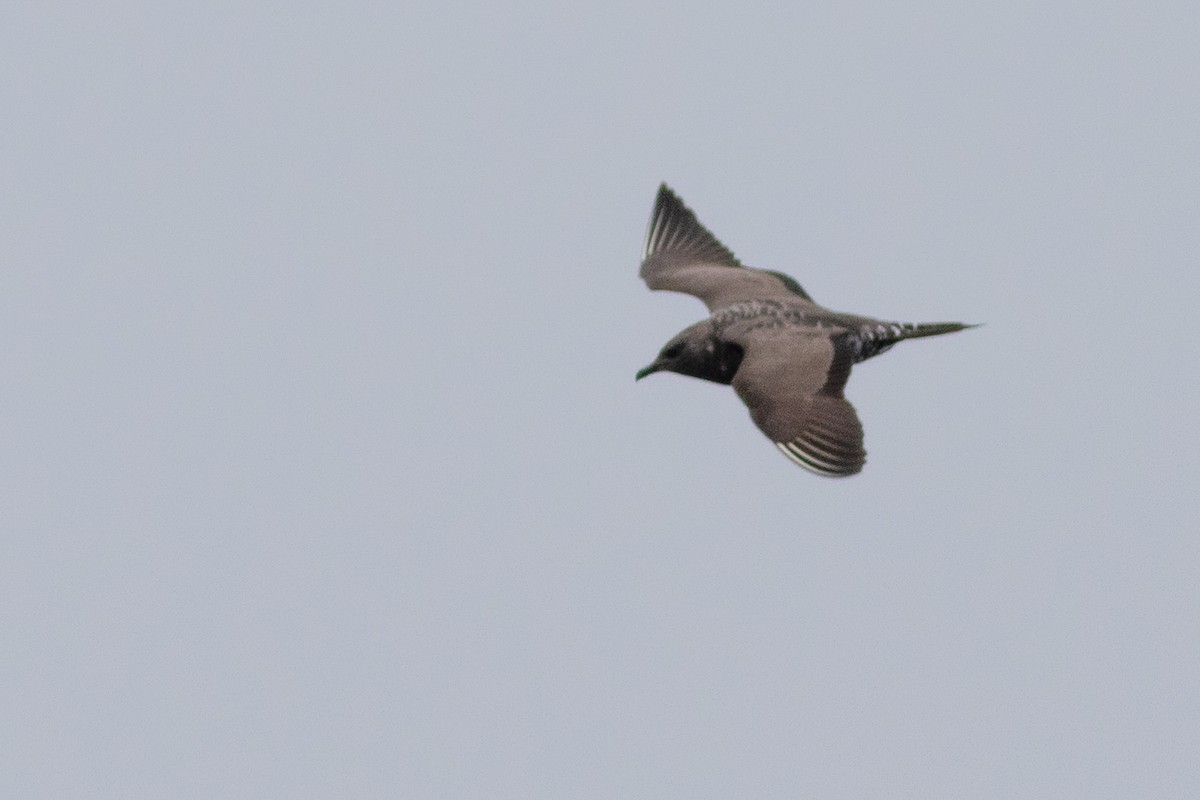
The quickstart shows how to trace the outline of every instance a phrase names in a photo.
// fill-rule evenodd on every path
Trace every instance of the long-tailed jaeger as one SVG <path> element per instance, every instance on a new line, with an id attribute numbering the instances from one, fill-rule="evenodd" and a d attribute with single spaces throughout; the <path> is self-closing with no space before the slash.
<path id="1" fill-rule="evenodd" d="M 961 323 L 899 323 L 832 311 L 815 303 L 795 279 L 776 271 L 745 267 L 698 220 L 696 216 L 665 183 L 660 187 L 646 236 L 640 274 L 650 289 L 684 292 L 704 301 L 711 316 L 681 331 L 665 345 L 652 363 L 637 373 L 637 380 L 655 372 L 668 371 L 732 386 L 747 407 L 755 424 L 791 461 L 824 476 L 848 476 L 860 472 L 865 462 L 862 427 L 855 410 L 842 394 L 852 365 L 884 352 L 901 340 L 956 332 L 974 326 Z"/>

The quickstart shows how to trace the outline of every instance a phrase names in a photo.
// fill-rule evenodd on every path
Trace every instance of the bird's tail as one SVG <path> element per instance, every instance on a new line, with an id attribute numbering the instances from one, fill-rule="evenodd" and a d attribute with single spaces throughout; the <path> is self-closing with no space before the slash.
<path id="1" fill-rule="evenodd" d="M 887 351 L 898 342 L 906 339 L 927 337 L 956 332 L 978 326 L 955 322 L 931 323 L 891 323 L 873 322 L 862 325 L 855 334 L 848 339 L 852 352 L 851 357 L 853 362 L 857 363 Z"/>
<path id="2" fill-rule="evenodd" d="M 967 329 L 979 327 L 979 324 L 967 324 L 956 322 L 941 322 L 939 323 L 918 323 L 906 324 L 902 326 L 902 333 L 899 339 L 919 338 L 956 332 Z"/>

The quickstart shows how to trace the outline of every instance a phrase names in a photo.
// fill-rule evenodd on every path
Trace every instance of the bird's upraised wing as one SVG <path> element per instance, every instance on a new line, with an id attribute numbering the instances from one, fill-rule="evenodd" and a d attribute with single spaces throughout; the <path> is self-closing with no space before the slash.
<path id="1" fill-rule="evenodd" d="M 746 267 L 699 222 L 696 216 L 666 184 L 661 184 L 645 239 L 640 275 L 650 288 L 688 293 L 704 301 L 711 311 L 738 302 L 755 299 L 783 299 L 791 302 L 812 300 L 795 280 L 782 273 Z"/>
<path id="2" fill-rule="evenodd" d="M 729 339 L 743 348 L 744 357 L 732 381 L 733 387 L 749 409 L 752 419 L 768 438 L 792 461 L 818 474 L 839 477 L 858 473 L 866 462 L 862 426 L 852 405 L 844 398 L 843 389 L 848 378 L 852 361 L 852 351 L 840 336 L 828 336 L 828 331 L 783 327 L 757 327 L 733 334 Z"/>

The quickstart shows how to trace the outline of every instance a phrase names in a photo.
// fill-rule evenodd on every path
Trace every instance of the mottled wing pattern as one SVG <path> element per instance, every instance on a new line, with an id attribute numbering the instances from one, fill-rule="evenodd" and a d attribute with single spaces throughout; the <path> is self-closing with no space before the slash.
<path id="1" fill-rule="evenodd" d="M 640 275 L 650 288 L 683 292 L 700 298 L 712 310 L 745 300 L 776 298 L 807 301 L 809 297 L 794 279 L 780 273 L 743 267 L 731 251 L 719 242 L 698 220 L 695 214 L 664 184 L 660 187 L 645 239 Z"/>
<path id="2" fill-rule="evenodd" d="M 843 389 L 848 378 L 852 361 L 852 350 L 845 338 L 793 327 L 756 327 L 733 335 L 731 339 L 744 349 L 744 357 L 733 381 L 733 387 L 749 409 L 752 419 L 768 438 L 792 461 L 816 473 L 829 476 L 848 476 L 860 472 L 866 462 L 862 426 L 852 405 L 844 398 Z"/>

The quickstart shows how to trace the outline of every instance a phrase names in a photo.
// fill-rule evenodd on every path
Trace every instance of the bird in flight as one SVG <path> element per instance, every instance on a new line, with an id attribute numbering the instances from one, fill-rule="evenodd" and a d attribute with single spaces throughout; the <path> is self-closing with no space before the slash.
<path id="1" fill-rule="evenodd" d="M 955 332 L 975 326 L 958 323 L 899 323 L 832 311 L 815 303 L 796 280 L 780 272 L 746 267 L 701 224 L 695 215 L 666 184 L 661 184 L 646 235 L 640 275 L 650 289 L 683 292 L 703 300 L 711 316 L 682 330 L 663 347 L 653 362 L 637 373 L 636 380 L 665 370 L 734 387 L 759 429 L 792 461 L 820 475 L 840 477 L 860 473 L 866 459 L 861 422 L 843 393 L 852 365 L 886 351 L 899 341 Z"/>

